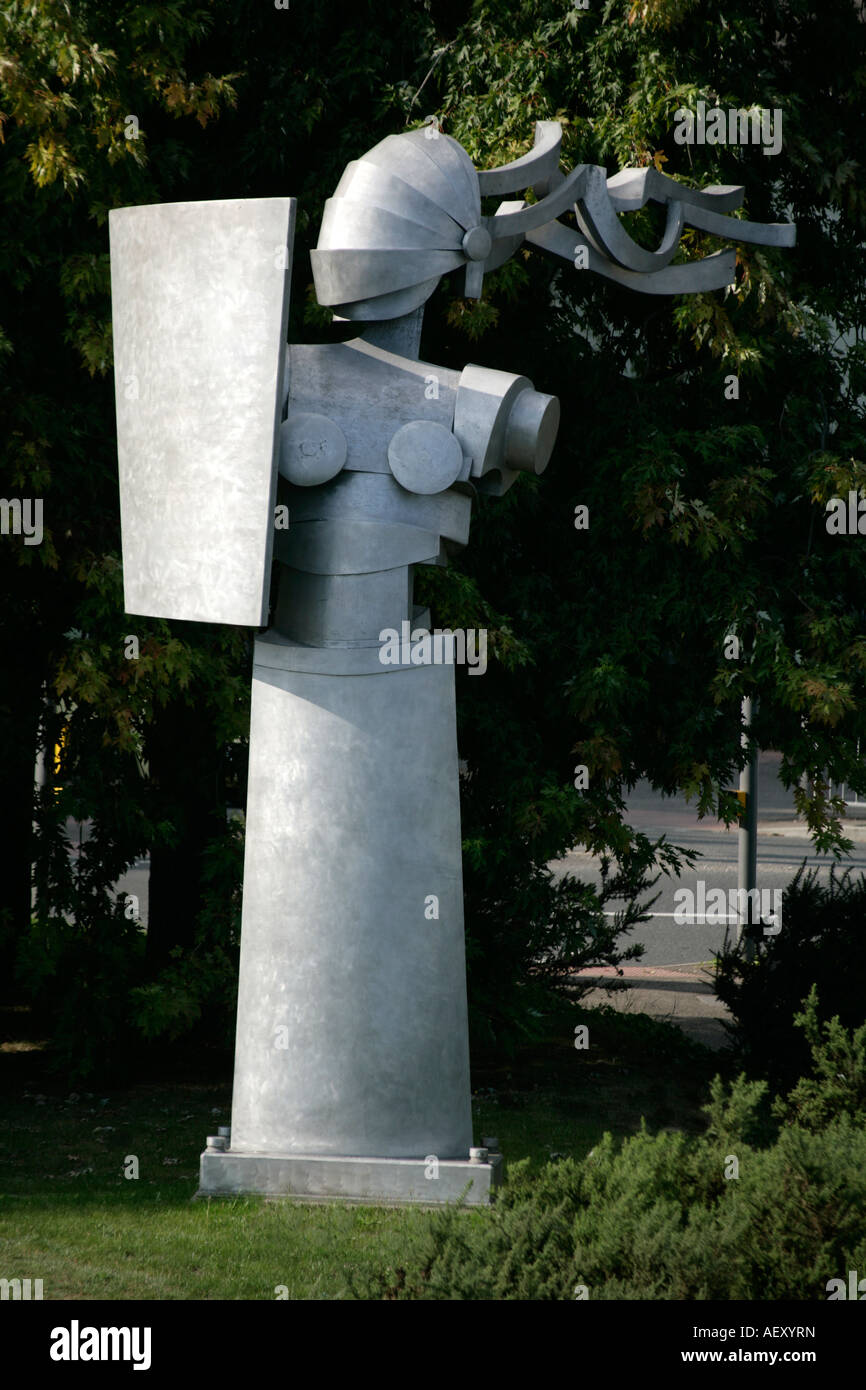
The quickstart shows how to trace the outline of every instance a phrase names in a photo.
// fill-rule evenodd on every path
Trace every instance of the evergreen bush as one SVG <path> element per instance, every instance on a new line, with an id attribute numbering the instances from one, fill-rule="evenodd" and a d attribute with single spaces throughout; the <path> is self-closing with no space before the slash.
<path id="1" fill-rule="evenodd" d="M 710 1088 L 706 1133 L 694 1139 L 677 1132 L 650 1133 L 646 1127 L 620 1144 L 608 1133 L 584 1160 L 551 1163 L 534 1177 L 527 1162 L 513 1166 L 501 1195 L 490 1210 L 449 1209 L 436 1217 L 405 1268 L 381 1272 L 359 1296 L 390 1299 L 825 1300 L 829 1281 L 866 1268 L 866 1088 L 863 1084 L 866 1024 L 851 1035 L 836 1020 L 820 1030 L 814 994 L 799 1021 L 811 1050 L 812 1072 L 770 1110 L 767 1083 L 740 1076 L 727 1086 L 717 1075 Z M 851 1072 L 840 1109 L 838 1065 Z"/>

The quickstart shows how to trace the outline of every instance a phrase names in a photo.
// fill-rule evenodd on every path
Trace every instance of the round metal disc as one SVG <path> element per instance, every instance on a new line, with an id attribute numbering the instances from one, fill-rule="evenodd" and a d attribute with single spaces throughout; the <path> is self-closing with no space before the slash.
<path id="1" fill-rule="evenodd" d="M 492 248 L 492 243 L 490 235 L 484 227 L 479 225 L 466 231 L 462 240 L 462 248 L 467 256 L 472 261 L 483 261 L 487 259 Z"/>
<path id="2" fill-rule="evenodd" d="M 512 468 L 541 474 L 547 466 L 555 444 L 560 418 L 560 404 L 558 398 L 528 388 L 518 395 L 512 407 L 507 423 L 505 439 L 505 462 Z"/>
<path id="3" fill-rule="evenodd" d="M 463 468 L 463 452 L 458 440 L 444 425 L 433 421 L 417 420 L 406 424 L 396 431 L 388 446 L 388 460 L 392 473 L 398 482 L 409 491 L 421 494 L 433 494 L 446 490 L 457 480 Z"/>
<path id="4" fill-rule="evenodd" d="M 299 486 L 313 486 L 330 480 L 342 469 L 347 457 L 347 441 L 340 427 L 328 417 L 315 413 L 294 412 L 290 411 L 287 419 L 280 427 L 279 473 L 290 482 Z"/>

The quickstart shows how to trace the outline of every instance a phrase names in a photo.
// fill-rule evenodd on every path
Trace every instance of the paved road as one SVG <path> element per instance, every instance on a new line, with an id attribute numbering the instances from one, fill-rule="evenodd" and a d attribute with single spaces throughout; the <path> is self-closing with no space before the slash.
<path id="1" fill-rule="evenodd" d="M 737 887 L 737 831 L 713 820 L 698 821 L 694 809 L 681 798 L 663 798 L 642 783 L 628 800 L 628 823 L 654 839 L 663 834 L 674 844 L 701 854 L 693 870 L 675 879 L 663 875 L 650 895 L 661 894 L 652 907 L 652 919 L 633 930 L 624 940 L 640 942 L 647 948 L 640 964 L 656 967 L 709 961 L 723 945 L 726 926 L 699 921 L 682 926 L 674 921 L 674 892 L 681 886 L 696 892 L 697 879 L 703 879 L 707 893 L 718 887 L 727 892 Z M 758 890 L 784 890 L 803 861 L 828 877 L 832 860 L 815 854 L 811 839 L 795 821 L 792 796 L 778 781 L 779 754 L 767 753 L 761 756 L 759 779 Z M 587 882 L 601 884 L 599 861 L 578 849 L 552 867 L 557 876 L 567 871 Z M 839 863 L 839 869 L 849 868 L 856 877 L 866 871 L 866 821 L 857 819 L 845 831 L 855 842 L 854 854 Z M 782 927 L 784 931 L 784 898 L 782 902 Z M 610 903 L 611 910 L 621 904 Z"/>

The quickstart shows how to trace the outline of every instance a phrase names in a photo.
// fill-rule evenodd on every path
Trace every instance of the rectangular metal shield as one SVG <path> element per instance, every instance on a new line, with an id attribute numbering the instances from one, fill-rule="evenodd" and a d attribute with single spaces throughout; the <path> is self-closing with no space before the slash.
<path id="1" fill-rule="evenodd" d="M 117 209 L 109 214 L 116 407 L 125 604 L 130 614 L 256 626 L 267 624 L 277 470 L 277 457 L 296 200 L 289 197 L 147 205 Z"/>

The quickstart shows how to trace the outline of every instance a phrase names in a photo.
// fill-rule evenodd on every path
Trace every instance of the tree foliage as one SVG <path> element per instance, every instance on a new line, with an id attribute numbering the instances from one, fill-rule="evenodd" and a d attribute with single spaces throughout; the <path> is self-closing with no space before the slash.
<path id="1" fill-rule="evenodd" d="M 827 880 L 816 869 L 806 870 L 805 862 L 783 894 L 782 930 L 775 936 L 764 938 L 752 956 L 746 938 L 725 948 L 718 959 L 714 990 L 730 1011 L 732 1021 L 726 1025 L 736 1054 L 751 1075 L 767 1076 L 775 1085 L 789 1083 L 803 1072 L 819 1035 L 815 1014 L 818 1004 L 805 1005 L 815 990 L 825 1017 L 840 1019 L 842 1027 L 853 1027 L 862 1019 L 866 969 L 862 946 L 864 917 L 866 913 L 866 878 L 832 870 Z M 848 1066 L 837 1068 L 847 1075 Z"/>
<path id="2" fill-rule="evenodd" d="M 543 479 L 522 478 L 506 498 L 478 500 L 470 546 L 449 571 L 428 570 L 417 583 L 443 624 L 489 627 L 494 662 L 484 679 L 458 683 L 469 963 L 476 1020 L 486 1036 L 506 1037 L 526 1010 L 526 981 L 540 955 L 563 966 L 616 950 L 600 927 L 601 903 L 572 883 L 552 884 L 546 864 L 578 842 L 604 855 L 632 916 L 656 861 L 673 868 L 676 859 L 624 825 L 624 793 L 640 776 L 733 818 L 742 696 L 759 697 L 754 738 L 777 750 L 821 849 L 844 844 L 833 780 L 864 792 L 864 552 L 858 538 L 827 535 L 825 501 L 863 483 L 865 181 L 858 157 L 866 29 L 850 0 L 732 0 L 723 14 L 682 0 L 608 0 L 582 11 L 562 0 L 306 6 L 84 3 L 7 4 L 0 15 L 2 364 L 5 493 L 45 498 L 45 542 L 36 548 L 2 537 L 4 671 L 0 675 L 0 740 L 16 819 L 4 889 L 7 927 L 20 935 L 29 919 L 30 787 L 38 725 L 49 751 L 66 725 L 60 793 L 42 796 L 37 847 L 43 906 L 73 921 L 86 882 L 109 920 L 111 884 L 138 853 L 176 854 L 175 885 L 186 853 L 197 888 L 182 911 L 165 916 L 160 969 L 177 943 L 193 950 L 192 912 L 212 913 L 205 842 L 185 840 L 185 825 L 204 822 L 214 844 L 247 718 L 250 634 L 124 617 L 119 550 L 106 221 L 110 207 L 152 201 L 293 194 L 299 198 L 290 331 L 294 341 L 337 336 L 313 300 L 309 262 L 323 206 L 345 166 L 386 134 L 420 124 L 431 111 L 482 168 L 505 162 L 529 148 L 536 119 L 561 119 L 567 164 L 652 165 L 692 184 L 743 183 L 746 217 L 797 221 L 795 251 L 738 247 L 736 281 L 727 291 L 673 299 L 637 295 L 525 249 L 488 278 L 480 302 L 464 301 L 446 278 L 427 307 L 421 356 L 459 369 L 470 358 L 525 375 L 564 403 L 559 445 Z M 696 101 L 783 111 L 784 149 L 771 160 L 757 146 L 678 146 L 672 136 L 675 111 Z M 195 801 L 166 772 L 186 719 L 201 730 L 198 757 L 215 772 Z M 68 815 L 94 822 L 76 886 L 62 839 Z M 629 217 L 630 230 L 649 247 L 659 235 L 653 208 Z M 684 237 L 684 258 L 715 249 L 714 239 L 696 231 Z M 138 662 L 123 656 L 130 629 L 141 639 Z M 729 632 L 741 638 L 740 660 L 723 656 Z M 589 767 L 589 788 L 574 788 L 575 764 Z M 589 529 L 574 529 L 575 506 L 589 507 Z"/>

